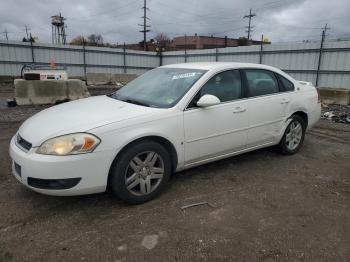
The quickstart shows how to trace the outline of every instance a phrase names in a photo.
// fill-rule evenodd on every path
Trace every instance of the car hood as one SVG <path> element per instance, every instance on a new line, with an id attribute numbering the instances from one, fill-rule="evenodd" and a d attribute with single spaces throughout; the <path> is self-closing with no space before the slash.
<path id="1" fill-rule="evenodd" d="M 61 135 L 78 132 L 85 132 L 91 129 L 105 125 L 133 118 L 155 113 L 161 109 L 146 107 L 128 103 L 105 96 L 97 96 L 70 102 L 51 107 L 38 113 L 25 121 L 19 130 L 19 134 L 26 140 L 32 143 L 33 147 L 38 146 L 47 139 Z"/>

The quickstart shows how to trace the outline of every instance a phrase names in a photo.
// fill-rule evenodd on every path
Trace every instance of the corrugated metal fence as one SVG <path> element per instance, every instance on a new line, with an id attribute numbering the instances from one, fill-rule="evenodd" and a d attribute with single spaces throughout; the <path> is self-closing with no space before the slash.
<path id="1" fill-rule="evenodd" d="M 18 42 L 0 42 L 0 75 L 19 75 L 22 64 L 31 63 L 48 64 L 53 57 L 58 65 L 66 65 L 70 76 L 84 76 L 84 72 L 100 72 L 121 73 L 140 74 L 152 68 L 162 65 L 187 62 L 214 61 L 227 61 L 261 63 L 277 67 L 292 75 L 296 79 L 315 83 L 318 74 L 320 87 L 346 88 L 350 90 L 350 41 L 337 41 L 333 42 L 325 42 L 319 71 L 318 69 L 320 50 L 320 43 L 312 43 L 274 44 L 268 45 L 240 47 L 232 47 L 213 49 L 164 52 L 160 55 L 154 52 L 147 52 L 119 49 L 96 47 L 64 46 L 45 44 L 34 44 Z"/>
<path id="2" fill-rule="evenodd" d="M 146 71 L 159 66 L 159 56 L 154 52 L 146 52 L 130 50 L 110 48 L 100 47 L 90 47 L 63 45 L 39 44 L 34 43 L 8 42 L 0 41 L 0 75 L 8 75 L 19 76 L 23 65 L 31 63 L 44 64 L 48 65 L 51 59 L 54 59 L 57 65 L 63 65 L 67 66 L 69 76 L 84 76 L 85 72 L 104 73 L 118 73 L 141 74 Z"/>
<path id="3" fill-rule="evenodd" d="M 162 55 L 163 65 L 167 64 L 188 62 L 211 61 L 230 61 L 241 62 L 260 63 L 277 67 L 288 73 L 296 79 L 305 81 L 309 81 L 315 84 L 317 75 L 319 75 L 318 86 L 322 87 L 345 88 L 350 89 L 350 41 L 341 41 L 337 42 L 325 42 L 321 61 L 320 70 L 318 71 L 318 66 L 320 51 L 320 43 L 311 43 L 275 44 L 259 46 L 235 47 L 231 47 L 215 49 L 184 51 L 167 52 Z"/>

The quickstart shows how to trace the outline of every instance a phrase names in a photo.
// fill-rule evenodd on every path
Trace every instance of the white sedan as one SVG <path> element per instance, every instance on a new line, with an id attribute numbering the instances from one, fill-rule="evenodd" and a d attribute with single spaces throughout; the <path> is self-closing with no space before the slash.
<path id="1" fill-rule="evenodd" d="M 126 202 L 136 204 L 150 200 L 160 193 L 169 179 L 171 173 L 260 148 L 276 145 L 282 154 L 295 154 L 302 145 L 306 129 L 315 124 L 320 119 L 320 102 L 317 89 L 307 82 L 298 82 L 280 70 L 269 66 L 245 63 L 213 63 L 189 63 L 163 66 L 147 72 L 111 95 L 92 97 L 55 106 L 42 111 L 25 121 L 13 138 L 10 145 L 10 151 L 14 176 L 24 185 L 37 192 L 52 195 L 77 195 L 103 192 L 108 189 Z"/>

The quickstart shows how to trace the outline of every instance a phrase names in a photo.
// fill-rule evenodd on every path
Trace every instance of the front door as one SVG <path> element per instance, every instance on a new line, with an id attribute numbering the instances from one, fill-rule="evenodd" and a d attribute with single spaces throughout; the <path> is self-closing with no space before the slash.
<path id="1" fill-rule="evenodd" d="M 247 100 L 242 100 L 242 89 L 240 73 L 238 70 L 229 70 L 217 74 L 204 84 L 184 113 L 185 143 L 185 165 L 186 165 L 213 157 L 229 153 L 243 149 L 246 145 L 248 122 L 247 113 Z M 205 94 L 210 94 L 218 97 L 222 103 L 204 108 L 200 108 L 196 106 L 196 101 Z"/>

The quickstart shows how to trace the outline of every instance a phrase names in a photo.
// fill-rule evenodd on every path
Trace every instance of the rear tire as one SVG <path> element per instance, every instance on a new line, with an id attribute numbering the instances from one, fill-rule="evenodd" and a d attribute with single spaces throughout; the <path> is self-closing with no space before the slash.
<path id="1" fill-rule="evenodd" d="M 306 124 L 304 119 L 298 115 L 294 115 L 291 117 L 291 121 L 287 127 L 283 136 L 278 146 L 277 146 L 280 152 L 281 153 L 285 155 L 290 155 L 294 154 L 299 151 L 303 143 L 305 135 L 306 128 Z"/>
<path id="2" fill-rule="evenodd" d="M 132 145 L 121 152 L 117 157 L 113 163 L 110 175 L 109 183 L 109 187 L 112 192 L 124 201 L 130 204 L 140 204 L 152 200 L 163 190 L 167 183 L 171 174 L 171 160 L 169 154 L 163 145 L 153 141 L 143 141 Z"/>

